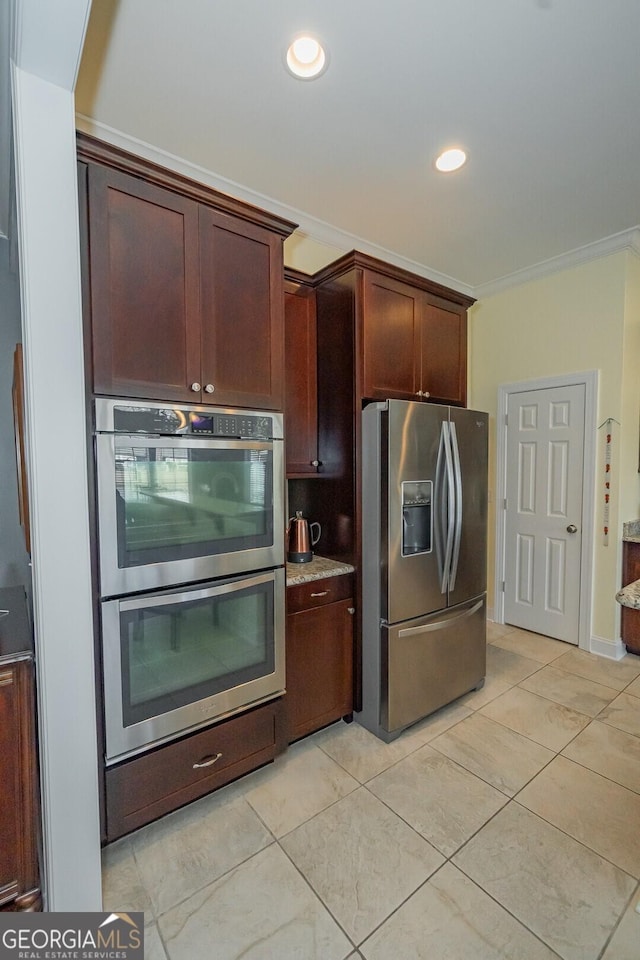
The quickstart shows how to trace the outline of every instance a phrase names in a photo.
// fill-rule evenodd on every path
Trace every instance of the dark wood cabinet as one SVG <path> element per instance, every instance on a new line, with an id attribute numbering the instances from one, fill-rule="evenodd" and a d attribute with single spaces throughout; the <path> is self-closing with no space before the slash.
<path id="1" fill-rule="evenodd" d="M 284 297 L 285 313 L 285 402 L 284 407 L 286 423 L 286 472 L 289 479 L 316 475 L 320 465 L 318 457 L 317 412 L 317 346 L 315 292 L 311 286 L 291 279 L 285 279 Z"/>
<path id="2" fill-rule="evenodd" d="M 282 240 L 267 229 L 235 219 L 207 207 L 200 206 L 201 337 L 203 400 L 245 407 L 279 409 L 283 407 L 284 331 Z M 215 390 L 209 394 L 209 386 Z"/>
<path id="3" fill-rule="evenodd" d="M 324 555 L 351 562 L 356 567 L 354 634 L 354 709 L 360 709 L 361 579 L 362 504 L 361 416 L 363 406 L 371 401 L 392 398 L 465 405 L 467 368 L 467 311 L 474 301 L 468 296 L 368 256 L 354 251 L 315 274 L 313 280 L 316 297 L 317 330 L 318 450 L 320 484 L 308 484 L 304 502 L 306 513 L 322 524 L 322 548 Z"/>
<path id="4" fill-rule="evenodd" d="M 628 652 L 640 655 L 640 610 L 622 606 L 621 613 L 621 635 Z M 623 557 L 622 586 L 626 586 L 640 579 L 640 544 L 632 541 L 623 541 Z"/>
<path id="5" fill-rule="evenodd" d="M 403 399 L 426 400 L 464 406 L 466 402 L 467 341 L 466 336 L 466 305 L 449 302 L 414 285 L 366 268 L 362 277 L 362 319 L 363 396 L 372 399 Z"/>
<path id="6" fill-rule="evenodd" d="M 106 834 L 109 842 L 201 796 L 274 759 L 286 746 L 286 736 L 283 700 L 280 698 L 110 768 L 106 772 Z"/>
<path id="7" fill-rule="evenodd" d="M 467 397 L 467 306 L 453 303 L 426 294 L 423 299 L 420 326 L 420 349 L 421 377 L 420 382 L 424 397 L 434 402 L 466 407 Z"/>
<path id="8" fill-rule="evenodd" d="M 287 588 L 287 631 L 286 640 L 287 688 L 286 701 L 288 738 L 291 742 L 343 717 L 350 717 L 353 709 L 353 582 L 351 574 L 345 574 Z"/>
<path id="9" fill-rule="evenodd" d="M 93 393 L 174 401 L 190 401 L 281 410 L 283 402 L 284 327 L 282 242 L 294 225 L 83 135 L 78 135 L 78 155 L 85 168 L 79 182 L 86 187 L 86 200 L 80 204 L 87 221 L 83 225 L 86 302 L 89 306 Z"/>
<path id="10" fill-rule="evenodd" d="M 421 292 L 401 281 L 365 269 L 362 276 L 362 316 L 363 320 L 362 341 L 363 369 L 362 394 L 370 399 L 417 399 L 420 381 L 420 351 L 419 347 L 421 303 Z"/>
<path id="11" fill-rule="evenodd" d="M 0 589 L 0 607 L 10 612 L 0 620 L 0 755 L 2 762 L 0 781 L 0 911 L 37 911 L 41 909 L 41 898 L 38 861 L 39 829 L 35 721 L 34 668 L 24 590 L 18 588 Z"/>
<path id="12" fill-rule="evenodd" d="M 118 171 L 93 164 L 88 169 L 89 252 L 93 375 L 94 393 L 171 400 L 201 399 L 201 390 L 190 388 L 201 380 L 198 248 L 198 205 L 193 201 Z"/>

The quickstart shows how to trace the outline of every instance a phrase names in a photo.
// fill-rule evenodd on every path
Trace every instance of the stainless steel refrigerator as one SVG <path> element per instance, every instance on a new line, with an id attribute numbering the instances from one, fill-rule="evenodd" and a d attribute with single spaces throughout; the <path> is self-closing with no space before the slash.
<path id="1" fill-rule="evenodd" d="M 356 714 L 356 720 L 386 742 L 393 740 L 408 726 L 483 683 L 486 670 L 486 567 L 488 414 L 456 407 L 398 400 L 370 404 L 363 410 L 362 513 L 363 632 L 362 649 L 362 711 Z"/>

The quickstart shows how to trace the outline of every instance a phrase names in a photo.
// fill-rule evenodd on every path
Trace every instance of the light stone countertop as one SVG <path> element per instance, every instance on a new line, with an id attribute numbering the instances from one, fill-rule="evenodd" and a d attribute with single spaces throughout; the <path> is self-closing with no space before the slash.
<path id="1" fill-rule="evenodd" d="M 635 609 L 640 609 L 640 580 L 636 580 L 621 589 L 616 595 L 616 600 L 623 606 Z"/>
<path id="2" fill-rule="evenodd" d="M 636 609 L 640 609 L 640 580 L 636 580 L 622 588 L 617 594 L 615 598 L 617 602 L 626 607 Z M 640 543 L 640 519 L 623 523 L 623 535 L 622 540 L 625 542 Z"/>
<path id="3" fill-rule="evenodd" d="M 640 519 L 623 523 L 623 535 L 622 540 L 628 542 L 636 542 L 640 543 Z"/>
<path id="4" fill-rule="evenodd" d="M 305 563 L 286 563 L 286 582 L 287 586 L 295 585 L 354 572 L 354 567 L 349 564 L 314 555 L 312 561 Z"/>

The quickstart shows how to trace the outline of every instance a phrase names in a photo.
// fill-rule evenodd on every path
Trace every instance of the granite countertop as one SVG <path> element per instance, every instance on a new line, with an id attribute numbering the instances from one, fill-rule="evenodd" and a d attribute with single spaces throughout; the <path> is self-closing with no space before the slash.
<path id="1" fill-rule="evenodd" d="M 616 601 L 622 605 L 629 608 L 640 609 L 640 580 L 637 580 L 625 586 L 616 593 Z M 622 541 L 627 542 L 640 543 L 640 519 L 623 523 L 623 534 Z"/>
<path id="2" fill-rule="evenodd" d="M 616 600 L 622 605 L 631 608 L 640 609 L 640 580 L 637 580 L 632 583 L 622 588 L 616 595 Z"/>
<path id="3" fill-rule="evenodd" d="M 636 542 L 640 543 L 640 520 L 636 520 L 623 523 L 623 535 L 622 540 L 629 542 Z"/>
<path id="4" fill-rule="evenodd" d="M 350 564 L 321 557 L 314 555 L 312 561 L 305 563 L 286 563 L 286 582 L 287 586 L 299 584 L 354 572 L 354 567 Z"/>

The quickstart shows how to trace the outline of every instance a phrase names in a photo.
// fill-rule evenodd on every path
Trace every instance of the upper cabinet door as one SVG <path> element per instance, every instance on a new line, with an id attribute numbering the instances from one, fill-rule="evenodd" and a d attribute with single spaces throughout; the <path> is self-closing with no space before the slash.
<path id="1" fill-rule="evenodd" d="M 89 204 L 88 209 L 89 271 L 94 392 L 122 396 L 172 400 L 199 399 L 200 361 L 198 246 L 198 206 L 194 201 L 113 169 L 90 164 L 88 171 Z"/>
<path id="2" fill-rule="evenodd" d="M 367 271 L 363 272 L 363 334 L 362 339 L 363 361 L 363 396 L 373 399 L 412 399 L 417 393 L 414 345 L 417 337 L 422 293 L 401 281 Z"/>
<path id="3" fill-rule="evenodd" d="M 200 209 L 200 251 L 202 350 L 202 382 L 207 402 L 281 410 L 283 404 L 284 334 L 283 256 L 281 238 L 256 225 L 218 212 L 203 205 Z"/>
<path id="4" fill-rule="evenodd" d="M 318 471 L 317 396 L 317 341 L 315 291 L 311 288 L 285 281 L 285 382 L 286 468 L 288 478 L 315 475 Z"/>
<path id="5" fill-rule="evenodd" d="M 421 387 L 423 394 L 433 401 L 442 403 L 466 406 L 467 364 L 467 312 L 465 307 L 425 295 L 421 317 L 420 332 Z"/>

